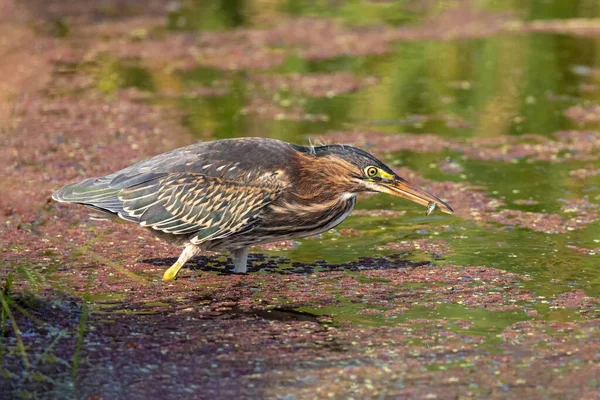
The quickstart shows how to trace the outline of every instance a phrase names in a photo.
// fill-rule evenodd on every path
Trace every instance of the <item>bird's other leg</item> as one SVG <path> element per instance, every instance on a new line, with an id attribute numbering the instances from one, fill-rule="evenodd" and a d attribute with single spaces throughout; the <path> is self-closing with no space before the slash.
<path id="1" fill-rule="evenodd" d="M 242 248 L 231 251 L 232 258 L 234 265 L 234 273 L 247 273 L 247 262 L 249 247 Z"/>
<path id="2" fill-rule="evenodd" d="M 163 276 L 163 280 L 171 280 L 175 279 L 179 271 L 188 260 L 198 254 L 200 250 L 196 245 L 188 244 L 184 249 L 178 259 L 169 269 L 164 272 Z"/>

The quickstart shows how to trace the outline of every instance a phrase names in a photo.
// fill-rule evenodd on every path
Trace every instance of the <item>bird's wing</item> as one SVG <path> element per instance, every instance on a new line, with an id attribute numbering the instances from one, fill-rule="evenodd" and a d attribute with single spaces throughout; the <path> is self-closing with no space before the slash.
<path id="1" fill-rule="evenodd" d="M 282 188 L 273 186 L 257 185 L 225 180 L 196 173 L 169 174 L 159 179 L 151 180 L 120 191 L 118 197 L 122 202 L 122 217 L 139 222 L 141 225 L 172 234 L 193 234 L 191 240 L 195 243 L 222 238 L 251 227 L 252 223 L 263 208 L 277 198 Z"/>
<path id="2" fill-rule="evenodd" d="M 124 219 L 139 223 L 146 227 L 176 235 L 190 234 L 190 240 L 196 244 L 209 240 L 219 239 L 244 230 L 251 229 L 254 221 L 263 208 L 276 199 L 283 189 L 282 185 L 228 180 L 199 173 L 182 172 L 176 173 L 143 174 L 129 178 L 127 187 L 110 187 L 106 182 L 99 186 L 98 179 L 86 181 L 66 186 L 55 194 L 54 198 L 64 201 L 80 203 L 107 212 L 115 214 Z"/>
<path id="3" fill-rule="evenodd" d="M 126 220 L 140 223 L 153 229 L 175 234 L 187 234 L 199 242 L 226 236 L 239 230 L 252 229 L 252 223 L 262 208 L 274 200 L 288 184 L 287 175 L 278 172 L 290 170 L 290 160 L 295 152 L 289 144 L 276 140 L 261 138 L 241 138 L 198 143 L 158 155 L 106 176 L 88 179 L 67 185 L 55 192 L 52 197 L 57 201 L 79 203 L 92 208 L 103 217 L 117 215 Z"/>

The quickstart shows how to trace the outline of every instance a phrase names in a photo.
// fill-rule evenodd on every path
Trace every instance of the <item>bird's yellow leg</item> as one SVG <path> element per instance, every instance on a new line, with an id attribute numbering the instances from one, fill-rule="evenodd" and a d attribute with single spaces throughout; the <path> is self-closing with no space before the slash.
<path id="1" fill-rule="evenodd" d="M 178 261 L 177 261 L 168 269 L 164 272 L 163 277 L 162 279 L 166 281 L 169 280 L 174 280 L 176 277 L 179 271 L 183 266 L 183 264 Z"/>
<path id="2" fill-rule="evenodd" d="M 163 276 L 163 280 L 172 280 L 176 279 L 176 277 L 179 271 L 189 259 L 199 253 L 199 249 L 197 246 L 189 244 L 191 245 L 186 246 L 177 261 L 168 269 L 164 272 Z"/>

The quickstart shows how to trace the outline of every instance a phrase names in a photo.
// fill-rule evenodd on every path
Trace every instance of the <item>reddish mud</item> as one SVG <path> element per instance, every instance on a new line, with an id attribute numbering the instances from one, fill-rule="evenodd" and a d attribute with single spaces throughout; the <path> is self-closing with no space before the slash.
<path id="1" fill-rule="evenodd" d="M 582 168 L 580 169 L 574 170 L 570 172 L 570 175 L 576 178 L 584 178 L 593 177 L 599 175 L 600 175 L 600 169 L 590 169 Z"/>

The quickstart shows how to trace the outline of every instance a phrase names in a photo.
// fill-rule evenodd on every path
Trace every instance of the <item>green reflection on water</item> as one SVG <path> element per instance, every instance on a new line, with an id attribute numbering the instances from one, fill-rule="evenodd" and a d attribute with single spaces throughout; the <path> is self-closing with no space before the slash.
<path id="1" fill-rule="evenodd" d="M 120 88 L 125 88 L 134 87 L 142 90 L 149 91 L 155 90 L 153 73 L 138 62 L 132 61 L 122 61 L 108 55 L 99 58 L 97 65 L 92 68 L 95 74 L 97 83 L 97 89 L 104 92 L 113 93 Z"/>
<path id="2" fill-rule="evenodd" d="M 170 29 L 177 30 L 194 30 L 198 29 L 211 30 L 218 30 L 243 26 L 248 22 L 249 2 L 244 0 L 195 0 L 184 2 L 169 14 L 167 25 Z"/>

